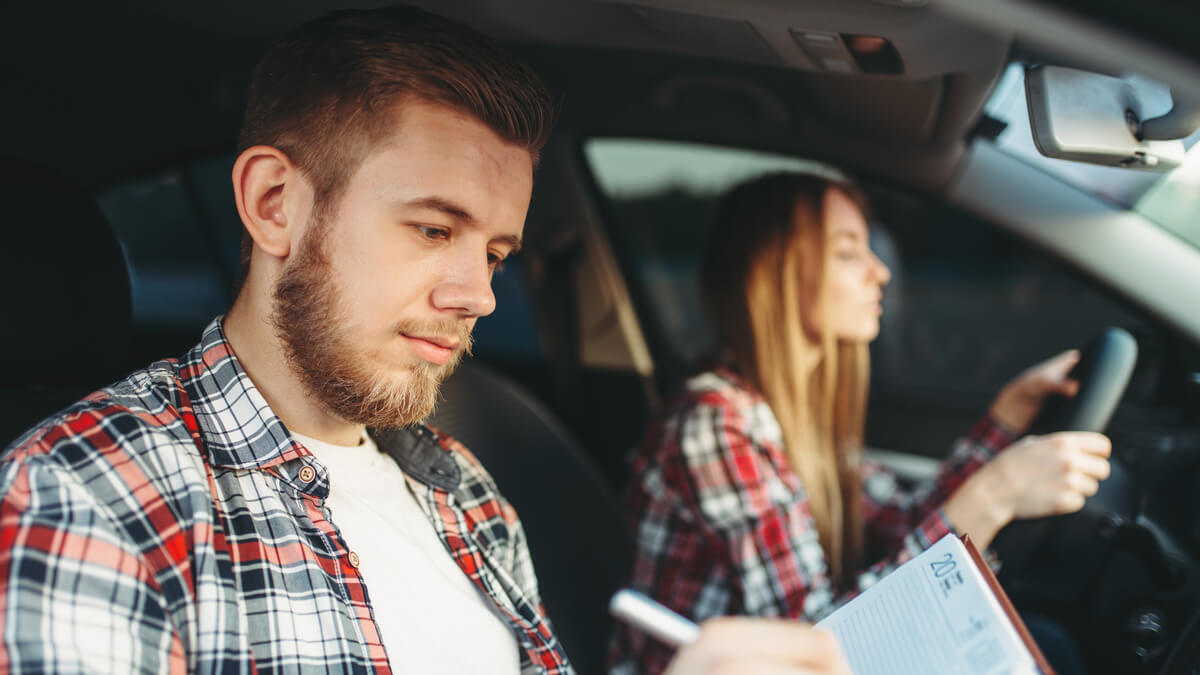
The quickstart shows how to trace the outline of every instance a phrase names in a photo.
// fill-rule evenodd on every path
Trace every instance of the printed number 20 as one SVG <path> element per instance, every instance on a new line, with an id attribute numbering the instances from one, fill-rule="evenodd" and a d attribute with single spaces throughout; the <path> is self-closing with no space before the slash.
<path id="1" fill-rule="evenodd" d="M 930 563 L 931 568 L 936 578 L 941 578 L 952 572 L 956 568 L 956 563 L 951 553 L 945 553 L 943 559 Z"/>

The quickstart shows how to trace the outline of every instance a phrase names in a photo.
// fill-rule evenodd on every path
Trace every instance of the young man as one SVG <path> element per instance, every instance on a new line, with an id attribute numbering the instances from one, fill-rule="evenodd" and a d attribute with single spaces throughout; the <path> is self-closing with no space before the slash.
<path id="1" fill-rule="evenodd" d="M 210 323 L 198 345 L 179 360 L 160 361 L 70 407 L 14 442 L 0 465 L 0 629 L 0 668 L 17 671 L 326 672 L 567 673 L 572 669 L 543 612 L 520 522 L 485 471 L 461 445 L 420 424 L 433 405 L 439 383 L 468 350 L 473 323 L 495 309 L 489 280 L 498 263 L 519 248 L 539 150 L 549 132 L 553 106 L 542 84 L 529 69 L 464 27 L 411 8 L 339 13 L 304 25 L 274 45 L 255 70 L 233 178 L 235 200 L 248 237 L 245 281 L 230 312 Z M 831 638 L 797 625 L 726 619 L 706 625 L 699 640 L 678 654 L 677 672 L 789 667 L 798 672 L 832 672 L 846 668 Z"/>

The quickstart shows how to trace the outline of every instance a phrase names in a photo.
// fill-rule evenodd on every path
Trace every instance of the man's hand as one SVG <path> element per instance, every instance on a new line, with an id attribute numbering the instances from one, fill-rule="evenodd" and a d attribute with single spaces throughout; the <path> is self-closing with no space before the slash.
<path id="1" fill-rule="evenodd" d="M 1080 351 L 1069 350 L 1029 368 L 1007 384 L 996 397 L 989 410 L 989 414 L 998 422 L 1018 435 L 1026 432 L 1040 410 L 1047 396 L 1053 393 L 1071 397 L 1077 393 L 1080 384 L 1076 380 L 1068 379 L 1067 375 L 1080 359 Z"/>
<path id="2" fill-rule="evenodd" d="M 988 545 L 999 529 L 1013 520 L 1034 518 L 1075 512 L 1082 508 L 1086 499 L 1097 492 L 1099 483 L 1109 475 L 1110 440 L 1103 435 L 1091 432 L 1063 432 L 1044 436 L 1027 437 L 1015 443 L 969 478 L 944 505 L 945 514 L 958 531 L 969 533 L 980 549 Z"/>
<path id="3" fill-rule="evenodd" d="M 679 649 L 666 675 L 767 675 L 852 675 L 836 639 L 832 634 L 792 620 L 727 617 L 703 622 L 698 640 Z"/>

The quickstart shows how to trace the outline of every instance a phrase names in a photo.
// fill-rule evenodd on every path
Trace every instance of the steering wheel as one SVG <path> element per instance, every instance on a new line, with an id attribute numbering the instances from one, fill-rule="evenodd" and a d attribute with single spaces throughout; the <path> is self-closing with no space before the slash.
<path id="1" fill-rule="evenodd" d="M 1078 565 L 1063 565 L 1087 554 L 1101 542 L 1096 529 L 1114 526 L 1123 517 L 1132 516 L 1135 507 L 1131 476 L 1117 458 L 1110 458 L 1111 473 L 1081 511 L 1071 514 L 1011 522 L 994 539 L 994 548 L 1001 561 L 1000 580 L 1013 596 L 1025 593 L 1038 598 L 1041 603 L 1051 603 L 1054 595 L 1067 603 L 1090 575 Z M 1113 327 L 1107 329 L 1087 346 L 1071 374 L 1081 384 L 1078 393 L 1070 400 L 1048 401 L 1030 430 L 1036 433 L 1055 431 L 1104 431 L 1129 382 L 1138 354 L 1137 342 L 1126 330 Z"/>

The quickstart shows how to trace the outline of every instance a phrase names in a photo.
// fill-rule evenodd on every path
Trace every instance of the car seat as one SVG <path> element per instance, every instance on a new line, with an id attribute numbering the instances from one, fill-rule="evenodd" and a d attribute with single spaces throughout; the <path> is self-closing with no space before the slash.
<path id="1" fill-rule="evenodd" d="M 575 668 L 583 674 L 604 672 L 604 657 L 610 630 L 607 602 L 622 580 L 628 551 L 627 532 L 618 501 L 594 462 L 554 415 L 519 383 L 484 365 L 468 360 L 442 384 L 443 401 L 427 422 L 464 443 L 491 473 L 503 495 L 515 506 L 526 531 L 546 611 Z"/>
<path id="2" fill-rule="evenodd" d="M 5 446 L 42 419 L 125 374 L 132 315 L 130 284 L 124 257 L 114 232 L 90 195 L 53 171 L 23 160 L 0 156 L 0 215 L 5 225 L 5 245 L 0 248 L 0 281 L 6 289 L 0 307 L 7 327 L 0 336 L 0 448 Z"/>

